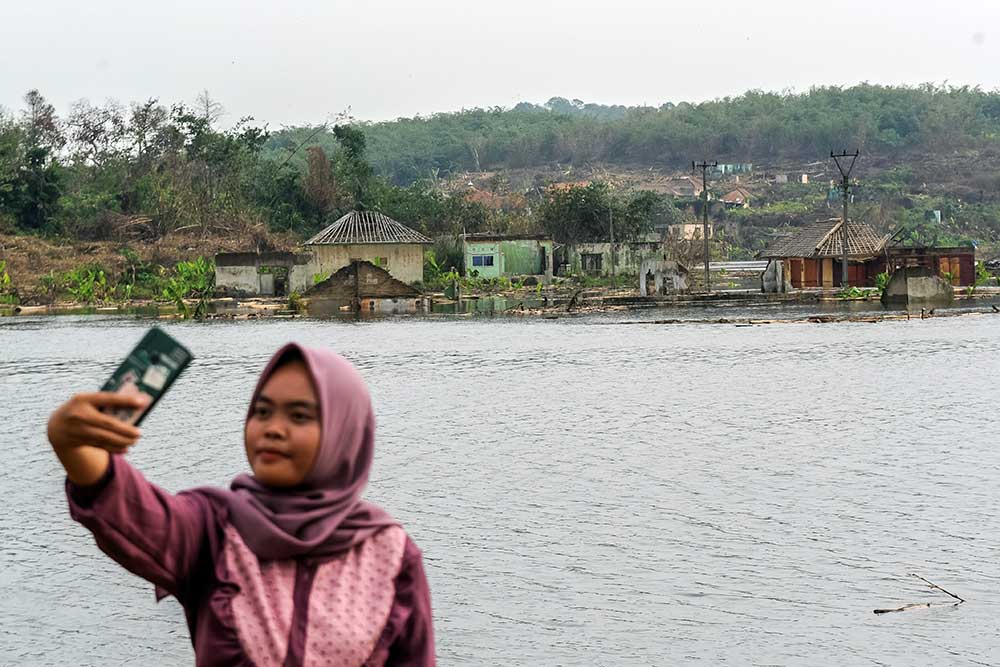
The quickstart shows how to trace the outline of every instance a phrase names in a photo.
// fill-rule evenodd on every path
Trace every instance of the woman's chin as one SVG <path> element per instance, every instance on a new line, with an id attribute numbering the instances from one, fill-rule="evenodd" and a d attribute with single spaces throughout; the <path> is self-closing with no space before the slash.
<path id="1" fill-rule="evenodd" d="M 301 480 L 292 472 L 287 470 L 283 470 L 281 466 L 269 465 L 257 465 L 253 467 L 254 477 L 258 482 L 268 487 L 281 488 L 285 488 L 297 485 Z"/>

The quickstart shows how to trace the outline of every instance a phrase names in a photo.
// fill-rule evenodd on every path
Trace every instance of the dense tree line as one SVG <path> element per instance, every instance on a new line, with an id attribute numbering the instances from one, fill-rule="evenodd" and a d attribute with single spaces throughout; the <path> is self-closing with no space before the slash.
<path id="1" fill-rule="evenodd" d="M 217 125 L 222 108 L 205 93 L 195 105 L 163 105 L 157 99 L 125 106 L 112 100 L 101 106 L 80 100 L 63 119 L 37 90 L 28 93 L 19 112 L 0 112 L 0 232 L 25 232 L 94 240 L 116 238 L 135 230 L 152 238 L 178 229 L 205 234 L 251 234 L 266 229 L 309 235 L 353 207 L 374 207 L 402 217 L 427 233 L 478 231 L 496 223 L 495 214 L 462 198 L 450 198 L 423 184 L 399 189 L 376 175 L 367 158 L 366 134 L 357 126 L 339 125 L 328 129 L 333 142 L 328 148 L 302 141 L 282 151 L 263 149 L 272 135 L 247 117 L 226 130 Z"/>
<path id="2" fill-rule="evenodd" d="M 397 185 L 378 173 L 370 161 L 370 126 L 345 124 L 272 134 L 246 117 L 227 130 L 218 126 L 221 107 L 204 92 L 195 105 L 164 105 L 155 100 L 127 106 L 111 101 L 97 107 L 86 101 L 77 102 L 63 119 L 37 90 L 29 92 L 19 113 L 0 113 L 0 231 L 36 233 L 94 240 L 143 235 L 152 238 L 174 231 L 210 234 L 254 234 L 266 229 L 307 236 L 353 208 L 375 208 L 432 236 L 482 231 L 551 232 L 562 240 L 599 237 L 602 229 L 590 224 L 601 211 L 619 210 L 622 239 L 646 231 L 667 212 L 678 215 L 669 200 L 651 193 L 617 194 L 602 184 L 575 192 L 550 195 L 536 190 L 532 201 L 520 196 L 509 202 L 500 197 L 492 204 L 442 192 L 430 178 Z"/>
<path id="3" fill-rule="evenodd" d="M 861 148 L 868 160 L 882 155 L 901 161 L 914 151 L 993 147 L 1000 136 L 1000 95 L 972 88 L 857 86 L 849 88 L 817 88 L 801 95 L 755 92 L 700 104 L 667 104 L 657 107 L 606 106 L 555 97 L 544 105 L 520 104 L 512 109 L 480 109 L 379 123 L 347 123 L 272 131 L 246 117 L 227 129 L 219 125 L 222 108 L 204 92 L 194 104 L 78 102 L 62 118 L 37 90 L 28 92 L 20 109 L 0 113 L 0 230 L 93 239 L 153 237 L 180 230 L 203 234 L 263 235 L 265 229 L 309 236 L 353 207 L 375 208 L 433 237 L 479 231 L 549 233 L 561 242 L 605 239 L 612 218 L 620 241 L 639 236 L 657 226 L 683 218 L 671 199 L 648 192 L 620 193 L 602 182 L 571 189 L 534 188 L 530 193 L 509 193 L 502 183 L 485 199 L 442 192 L 439 178 L 464 171 L 596 162 L 684 167 L 693 155 L 732 161 L 807 160 L 822 158 L 832 148 Z M 954 200 L 910 195 L 926 187 L 914 175 L 871 183 L 871 192 L 858 195 L 873 216 L 912 228 L 912 239 L 935 239 L 935 223 L 927 218 L 928 210 L 940 210 L 951 236 L 937 239 L 969 241 L 996 236 L 996 207 L 979 193 L 994 186 L 969 183 L 969 193 Z M 742 234 L 751 250 L 767 242 L 772 230 L 824 212 L 825 193 L 819 184 L 797 195 L 787 187 L 748 211 L 729 215 L 733 239 Z"/>
<path id="4" fill-rule="evenodd" d="M 1000 93 L 973 88 L 940 86 L 890 87 L 865 84 L 847 88 L 821 87 L 799 94 L 750 91 L 743 95 L 695 104 L 683 103 L 649 107 L 603 106 L 555 97 L 543 106 L 522 103 L 509 110 L 501 108 L 477 109 L 363 125 L 373 166 L 397 184 L 463 171 L 599 162 L 683 167 L 695 159 L 707 156 L 727 161 L 810 160 L 823 158 L 832 149 L 859 148 L 866 154 L 898 158 L 913 150 L 952 150 L 995 143 L 1000 135 Z M 273 149 L 290 143 L 305 132 L 301 127 L 276 134 L 270 144 Z M 316 140 L 332 145 L 334 138 L 320 135 Z"/>

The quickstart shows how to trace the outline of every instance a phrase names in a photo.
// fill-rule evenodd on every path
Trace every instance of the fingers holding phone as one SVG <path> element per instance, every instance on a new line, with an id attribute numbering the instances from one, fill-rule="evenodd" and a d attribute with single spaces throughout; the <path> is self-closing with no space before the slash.
<path id="1" fill-rule="evenodd" d="M 102 392 L 78 394 L 58 408 L 51 416 L 48 425 L 48 438 L 56 449 L 72 449 L 83 446 L 97 447 L 113 453 L 122 453 L 135 444 L 142 433 L 136 426 L 113 415 L 125 412 L 136 415 L 142 414 L 144 408 L 149 405 L 150 399 L 146 394 L 137 391 L 124 393 Z"/>
<path id="2" fill-rule="evenodd" d="M 71 482 L 84 486 L 96 483 L 104 476 L 110 464 L 110 454 L 123 454 L 138 441 L 141 433 L 137 427 L 193 358 L 189 351 L 159 328 L 154 327 L 148 331 L 106 382 L 100 392 L 78 394 L 59 407 L 50 417 L 47 430 L 48 437 Z"/>

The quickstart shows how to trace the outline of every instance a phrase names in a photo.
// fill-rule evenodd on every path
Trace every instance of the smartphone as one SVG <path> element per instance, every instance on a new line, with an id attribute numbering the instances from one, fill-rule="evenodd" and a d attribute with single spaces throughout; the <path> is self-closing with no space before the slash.
<path id="1" fill-rule="evenodd" d="M 144 393 L 151 399 L 145 408 L 110 408 L 109 413 L 122 420 L 135 425 L 139 425 L 194 357 L 186 348 L 158 327 L 153 327 L 144 336 L 103 386 L 100 391 L 127 393 Z"/>

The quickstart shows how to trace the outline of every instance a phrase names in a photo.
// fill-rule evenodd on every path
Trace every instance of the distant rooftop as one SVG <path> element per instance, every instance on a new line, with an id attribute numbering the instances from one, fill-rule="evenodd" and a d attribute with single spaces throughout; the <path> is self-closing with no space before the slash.
<path id="1" fill-rule="evenodd" d="M 305 242 L 305 245 L 362 244 L 431 244 L 432 240 L 379 212 L 366 210 L 362 211 L 355 210 L 347 214 Z"/>

